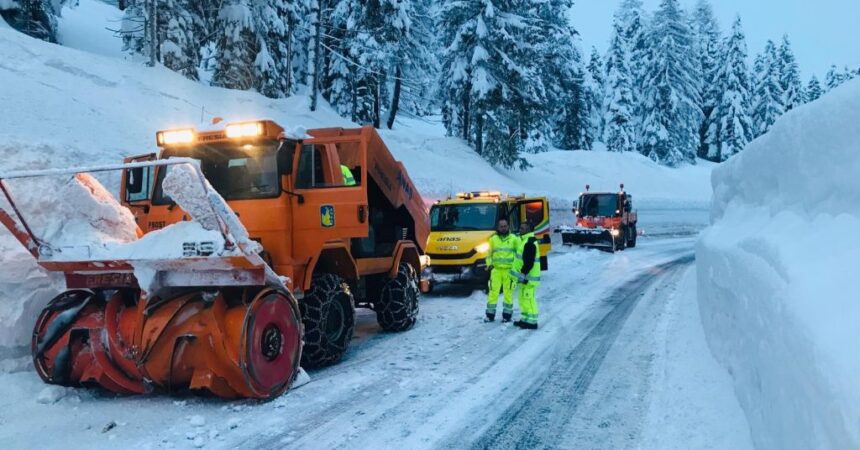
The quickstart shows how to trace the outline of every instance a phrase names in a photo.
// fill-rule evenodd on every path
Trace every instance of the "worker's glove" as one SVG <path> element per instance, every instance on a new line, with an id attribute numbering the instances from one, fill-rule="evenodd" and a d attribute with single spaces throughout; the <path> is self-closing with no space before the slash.
<path id="1" fill-rule="evenodd" d="M 494 268 L 494 266 L 492 265 L 488 265 L 487 268 L 488 271 L 492 271 Z"/>
<path id="2" fill-rule="evenodd" d="M 527 279 L 523 279 L 519 282 L 521 282 L 521 284 L 526 285 L 528 284 L 528 280 Z"/>
<path id="3" fill-rule="evenodd" d="M 528 282 L 528 281 L 525 274 L 524 274 L 521 273 L 517 274 L 518 279 L 521 284 L 527 284 Z"/>

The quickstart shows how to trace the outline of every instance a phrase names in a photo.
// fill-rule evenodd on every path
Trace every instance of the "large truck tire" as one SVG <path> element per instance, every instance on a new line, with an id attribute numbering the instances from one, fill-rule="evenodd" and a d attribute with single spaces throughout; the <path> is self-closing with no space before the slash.
<path id="1" fill-rule="evenodd" d="M 353 334 L 355 322 L 355 313 L 354 298 L 347 283 L 338 275 L 325 273 L 313 276 L 311 288 L 299 303 L 304 329 L 302 359 L 302 367 L 320 367 L 330 365 L 339 361 L 345 353 Z"/>
<path id="2" fill-rule="evenodd" d="M 420 294 L 418 277 L 414 268 L 409 264 L 401 263 L 398 268 L 398 272 L 395 278 L 387 280 L 380 292 L 379 298 L 375 303 L 378 323 L 386 331 L 398 332 L 409 330 L 415 323 L 418 315 Z"/>
<path id="3" fill-rule="evenodd" d="M 630 234 L 631 238 L 627 242 L 627 247 L 631 248 L 635 248 L 638 234 L 637 233 L 636 225 L 633 225 L 630 230 Z"/>

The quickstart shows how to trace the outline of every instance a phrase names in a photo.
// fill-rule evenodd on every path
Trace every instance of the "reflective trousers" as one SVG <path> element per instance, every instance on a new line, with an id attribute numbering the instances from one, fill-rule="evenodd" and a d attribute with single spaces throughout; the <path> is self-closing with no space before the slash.
<path id="1" fill-rule="evenodd" d="M 518 289 L 518 302 L 522 321 L 527 323 L 534 324 L 538 324 L 538 307 L 535 295 L 537 287 L 535 284 L 530 283 L 528 284 L 519 284 Z"/>
<path id="2" fill-rule="evenodd" d="M 513 298 L 516 287 L 516 280 L 509 275 L 510 268 L 493 268 L 490 275 L 489 286 L 489 293 L 486 313 L 495 315 L 497 308 L 499 294 L 502 292 L 504 296 L 503 303 L 503 313 L 510 316 L 513 312 Z"/>

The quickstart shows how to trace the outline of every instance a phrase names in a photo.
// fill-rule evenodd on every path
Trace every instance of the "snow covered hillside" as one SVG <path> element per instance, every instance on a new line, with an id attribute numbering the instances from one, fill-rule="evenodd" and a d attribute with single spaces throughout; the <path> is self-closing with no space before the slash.
<path id="1" fill-rule="evenodd" d="M 63 167 L 120 162 L 121 157 L 153 151 L 155 131 L 164 128 L 205 125 L 216 115 L 228 120 L 271 118 L 288 127 L 354 126 L 323 103 L 317 112 L 310 112 L 306 95 L 276 101 L 251 92 L 215 88 L 194 82 L 164 68 L 149 68 L 120 57 L 116 47 L 103 41 L 110 38 L 104 27 L 114 27 L 115 10 L 92 0 L 81 0 L 82 11 L 67 10 L 60 24 L 60 40 L 77 48 L 70 48 L 38 41 L 5 27 L 0 28 L 0 103 L 5 113 L 0 125 L 0 173 L 11 170 Z M 500 170 L 490 166 L 459 139 L 444 136 L 444 127 L 432 119 L 400 119 L 393 130 L 382 133 L 395 155 L 405 163 L 424 196 L 432 199 L 463 190 L 485 189 L 549 195 L 558 209 L 569 210 L 569 203 L 588 182 L 596 189 L 614 190 L 623 181 L 636 197 L 639 209 L 651 205 L 666 208 L 707 205 L 711 193 L 707 181 L 713 165 L 706 163 L 669 170 L 639 155 L 601 152 L 551 152 L 528 157 L 534 168 L 526 172 Z M 27 354 L 32 323 L 43 305 L 62 285 L 39 270 L 20 246 L 3 230 L 0 234 L 0 359 Z M 569 213 L 560 215 L 558 221 L 570 221 Z M 92 13 L 90 21 L 80 13 Z M 119 186 L 106 186 L 115 191 Z"/>
<path id="2" fill-rule="evenodd" d="M 711 350 L 733 375 L 736 392 L 747 416 L 758 448 L 860 448 L 860 389 L 856 386 L 860 375 L 860 326 L 860 310 L 855 287 L 860 247 L 860 153 L 857 146 L 860 141 L 860 80 L 854 80 L 834 90 L 817 101 L 785 114 L 768 134 L 750 144 L 742 154 L 713 172 L 713 226 L 705 232 L 697 248 L 699 301 Z"/>

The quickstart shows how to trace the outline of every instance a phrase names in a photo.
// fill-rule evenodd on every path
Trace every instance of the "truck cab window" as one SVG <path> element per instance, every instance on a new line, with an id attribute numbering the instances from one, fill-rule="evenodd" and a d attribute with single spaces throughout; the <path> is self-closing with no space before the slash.
<path id="1" fill-rule="evenodd" d="M 303 146 L 300 154 L 296 182 L 296 189 L 311 189 L 341 187 L 352 187 L 361 185 L 361 170 L 358 149 L 336 144 L 328 144 L 326 145 L 307 145 Z"/>

